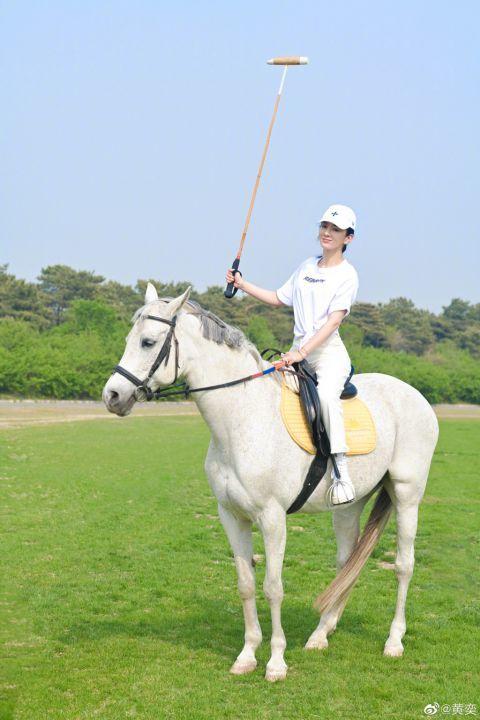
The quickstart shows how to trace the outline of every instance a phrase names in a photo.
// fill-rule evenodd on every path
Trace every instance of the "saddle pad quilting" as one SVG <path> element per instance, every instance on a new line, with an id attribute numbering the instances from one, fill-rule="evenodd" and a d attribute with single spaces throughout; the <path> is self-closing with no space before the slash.
<path id="1" fill-rule="evenodd" d="M 363 401 L 358 397 L 342 400 L 342 405 L 346 434 L 346 439 L 349 450 L 346 455 L 368 454 L 376 447 L 376 431 L 370 411 Z M 311 430 L 305 417 L 299 395 L 288 387 L 284 381 L 282 385 L 281 414 L 286 427 L 293 440 L 306 451 L 313 455 L 317 452 L 312 440 Z"/>

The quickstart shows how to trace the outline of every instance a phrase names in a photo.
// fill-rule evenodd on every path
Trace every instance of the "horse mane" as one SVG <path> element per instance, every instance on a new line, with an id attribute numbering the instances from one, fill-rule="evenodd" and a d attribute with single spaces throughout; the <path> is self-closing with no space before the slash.
<path id="1" fill-rule="evenodd" d="M 253 345 L 239 328 L 227 324 L 212 312 L 202 307 L 197 301 L 188 299 L 183 306 L 183 311 L 195 316 L 199 318 L 203 337 L 218 344 L 224 344 L 235 350 L 245 350 L 252 355 L 260 369 L 264 369 L 264 362 L 257 348 Z M 132 323 L 148 314 L 149 308 L 153 303 L 159 301 L 167 304 L 174 298 L 160 298 L 152 303 L 149 303 L 138 309 L 132 317 Z"/>

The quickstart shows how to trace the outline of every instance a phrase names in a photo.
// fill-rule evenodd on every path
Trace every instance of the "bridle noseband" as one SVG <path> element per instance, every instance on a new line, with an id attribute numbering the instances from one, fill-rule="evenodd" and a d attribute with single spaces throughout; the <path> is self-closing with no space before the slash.
<path id="1" fill-rule="evenodd" d="M 167 336 L 156 358 L 151 367 L 145 380 L 141 380 L 124 368 L 119 365 L 115 366 L 113 374 L 118 373 L 124 377 L 137 387 L 134 393 L 136 401 L 147 400 L 152 400 L 154 396 L 154 391 L 147 385 L 164 360 L 166 367 L 169 359 L 172 341 L 172 338 L 175 344 L 175 375 L 173 383 L 177 381 L 179 364 L 178 361 L 178 341 L 175 335 L 176 316 L 171 320 L 165 319 L 151 315 L 147 315 L 146 318 L 167 324 L 170 326 Z"/>

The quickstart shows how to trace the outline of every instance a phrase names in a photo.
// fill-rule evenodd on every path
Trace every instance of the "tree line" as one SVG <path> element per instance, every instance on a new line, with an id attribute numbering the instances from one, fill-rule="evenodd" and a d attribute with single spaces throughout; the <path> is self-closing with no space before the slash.
<path id="1" fill-rule="evenodd" d="M 36 282 L 28 282 L 9 273 L 7 265 L 0 266 L 0 394 L 16 396 L 66 398 L 98 398 L 106 379 L 123 352 L 124 340 L 132 315 L 143 302 L 147 279 L 138 280 L 135 286 L 125 285 L 89 271 L 79 270 L 63 265 L 54 265 L 43 268 Z M 418 388 L 430 402 L 480 402 L 480 306 L 456 297 L 438 314 L 418 308 L 408 298 L 398 297 L 386 303 L 357 302 L 339 330 L 357 372 L 382 372 L 396 376 Z M 267 306 L 239 292 L 232 301 L 223 297 L 223 286 L 211 286 L 201 293 L 192 288 L 192 298 L 230 324 L 240 328 L 260 350 L 266 347 L 289 348 L 293 337 L 293 314 L 291 308 Z M 151 278 L 161 297 L 176 297 L 191 284 L 187 282 L 167 283 Z"/>

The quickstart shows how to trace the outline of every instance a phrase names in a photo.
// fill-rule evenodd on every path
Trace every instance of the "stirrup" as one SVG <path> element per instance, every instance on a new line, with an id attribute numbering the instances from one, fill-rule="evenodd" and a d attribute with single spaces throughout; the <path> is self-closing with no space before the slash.
<path id="1" fill-rule="evenodd" d="M 337 476 L 338 469 L 337 465 L 332 455 L 332 467 L 331 474 L 332 482 L 330 486 L 327 490 L 325 496 L 327 507 L 332 509 L 342 505 L 351 504 L 355 499 L 355 490 L 350 478 L 347 480 L 342 480 L 342 472 Z M 338 502 L 334 502 L 334 495 L 335 495 L 345 498 Z"/>
<path id="2" fill-rule="evenodd" d="M 330 486 L 327 490 L 325 496 L 327 507 L 332 508 L 332 509 L 343 505 L 349 504 L 355 501 L 355 491 L 351 483 L 335 478 Z M 341 488 L 340 492 L 342 493 L 346 499 L 339 502 L 333 502 L 333 498 L 334 492 L 336 492 Z"/>

